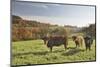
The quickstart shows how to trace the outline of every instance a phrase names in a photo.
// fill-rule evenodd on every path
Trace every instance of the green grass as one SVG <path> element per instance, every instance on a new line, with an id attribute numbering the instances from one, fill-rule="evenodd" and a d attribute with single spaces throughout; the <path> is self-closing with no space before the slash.
<path id="1" fill-rule="evenodd" d="M 91 51 L 87 50 L 86 52 L 85 47 L 85 46 L 79 48 L 75 48 L 75 46 L 74 42 L 70 40 L 69 43 L 68 47 L 66 51 L 64 50 L 64 46 L 62 45 L 58 47 L 53 47 L 53 52 L 50 52 L 46 45 L 44 45 L 42 40 L 29 40 L 31 41 L 26 41 L 12 42 L 12 65 L 27 65 L 36 64 L 40 64 L 55 63 L 70 62 L 86 61 L 91 61 L 96 60 L 95 57 L 95 40 L 92 46 L 92 50 Z"/>

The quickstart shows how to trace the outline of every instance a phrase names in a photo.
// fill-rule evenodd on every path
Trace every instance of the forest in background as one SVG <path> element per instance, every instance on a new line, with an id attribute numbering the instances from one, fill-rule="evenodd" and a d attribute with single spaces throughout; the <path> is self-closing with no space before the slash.
<path id="1" fill-rule="evenodd" d="M 33 20 L 35 21 L 31 20 L 27 20 L 23 19 L 19 16 L 12 15 L 12 41 L 16 41 L 29 40 L 40 39 L 44 36 L 51 35 L 65 35 L 63 34 L 70 36 L 72 34 L 79 33 L 83 33 L 81 34 L 88 35 L 86 34 L 93 36 L 91 37 L 95 38 L 95 32 L 96 34 L 95 30 L 96 32 L 95 28 L 95 24 L 90 24 L 89 27 L 80 27 L 68 25 L 61 26 L 57 25 L 53 25 L 49 23 L 44 23 L 37 21 Z"/>

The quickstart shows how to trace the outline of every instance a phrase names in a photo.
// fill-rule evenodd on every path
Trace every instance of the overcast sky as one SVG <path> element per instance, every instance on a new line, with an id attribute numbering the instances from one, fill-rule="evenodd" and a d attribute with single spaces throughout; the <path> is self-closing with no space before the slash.
<path id="1" fill-rule="evenodd" d="M 34 20 L 40 21 L 44 23 L 56 24 L 61 25 L 73 25 L 78 26 L 80 27 L 85 26 L 91 23 L 95 23 L 95 7 L 93 6 L 86 6 L 72 5 L 68 5 L 68 4 L 66 5 L 62 4 L 64 5 L 60 4 L 51 4 L 43 3 L 39 3 L 25 2 L 13 1 L 12 4 L 12 14 L 15 15 L 21 16 L 23 19 Z"/>

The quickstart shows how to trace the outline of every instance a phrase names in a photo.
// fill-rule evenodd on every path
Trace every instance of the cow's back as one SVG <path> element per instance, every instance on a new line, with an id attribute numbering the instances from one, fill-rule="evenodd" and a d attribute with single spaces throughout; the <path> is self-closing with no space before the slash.
<path id="1" fill-rule="evenodd" d="M 50 47 L 55 46 L 59 46 L 63 44 L 66 44 L 66 37 L 62 37 L 58 36 L 60 37 L 51 37 L 48 41 L 47 46 Z"/>

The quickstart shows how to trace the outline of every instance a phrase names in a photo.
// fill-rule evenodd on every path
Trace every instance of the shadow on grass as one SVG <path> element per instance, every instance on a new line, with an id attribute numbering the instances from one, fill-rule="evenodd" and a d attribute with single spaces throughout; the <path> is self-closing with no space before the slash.
<path id="1" fill-rule="evenodd" d="M 63 52 L 70 49 L 76 49 L 76 47 L 68 47 L 65 51 L 65 49 L 64 47 L 61 51 L 61 49 L 54 50 L 53 49 L 51 53 L 56 53 Z M 49 50 L 48 52 L 50 52 Z"/>
<path id="2" fill-rule="evenodd" d="M 37 52 L 38 51 L 34 52 L 30 52 L 22 53 L 13 54 L 13 56 L 27 55 L 31 54 L 36 55 L 45 55 L 49 52 L 47 51 L 41 51 Z"/>
<path id="3" fill-rule="evenodd" d="M 69 48 L 71 49 L 67 52 L 62 54 L 62 55 L 67 56 L 75 55 L 75 54 L 80 52 L 84 52 L 86 50 L 75 48 L 71 48 L 73 49 Z"/>
<path id="4" fill-rule="evenodd" d="M 66 50 L 54 50 L 50 53 L 57 53 L 64 52 Z M 49 52 L 50 52 L 50 51 L 49 50 Z"/>
<path id="5" fill-rule="evenodd" d="M 17 56 L 26 55 L 30 55 L 31 54 L 40 56 L 38 55 L 47 55 L 49 53 L 61 53 L 65 51 L 65 50 L 55 50 L 51 52 L 49 51 L 42 51 L 30 52 L 26 52 L 22 53 L 12 54 L 13 57 Z M 79 52 L 83 52 L 84 50 L 73 47 L 68 47 L 66 50 L 70 50 L 68 52 L 61 54 L 63 55 L 70 56 L 68 55 L 73 55 Z"/>
<path id="6" fill-rule="evenodd" d="M 76 49 L 76 47 L 69 47 L 66 49 Z"/>
<path id="7" fill-rule="evenodd" d="M 32 54 L 35 55 L 39 55 L 37 56 L 42 55 L 47 55 L 49 53 L 54 53 L 63 52 L 65 50 L 55 50 L 51 52 L 49 51 L 42 51 L 30 52 L 18 53 L 11 55 L 15 57 L 15 56 L 28 55 Z"/>

